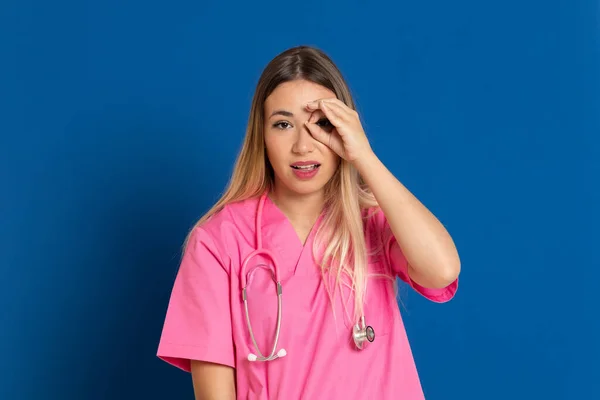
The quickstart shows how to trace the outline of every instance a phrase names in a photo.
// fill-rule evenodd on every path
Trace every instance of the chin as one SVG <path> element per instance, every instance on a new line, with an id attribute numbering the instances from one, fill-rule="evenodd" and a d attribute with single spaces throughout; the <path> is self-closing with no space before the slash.
<path id="1" fill-rule="evenodd" d="M 316 176 L 312 179 L 306 180 L 300 180 L 295 175 L 286 173 L 282 178 L 284 179 L 279 179 L 279 183 L 288 191 L 296 195 L 303 196 L 314 194 L 324 191 L 333 174 L 328 171 L 320 171 L 321 173 L 326 172 L 320 176 Z"/>
<path id="2" fill-rule="evenodd" d="M 301 196 L 308 195 L 320 192 L 324 190 L 327 182 L 303 182 L 293 181 L 291 182 L 286 182 L 286 185 L 289 190 L 294 193 Z"/>

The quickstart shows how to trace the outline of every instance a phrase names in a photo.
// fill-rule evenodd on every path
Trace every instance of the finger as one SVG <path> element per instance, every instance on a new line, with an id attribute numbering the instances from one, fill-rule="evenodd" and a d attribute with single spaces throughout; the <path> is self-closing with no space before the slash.
<path id="1" fill-rule="evenodd" d="M 318 141 L 324 144 L 325 145 L 329 146 L 331 138 L 331 133 L 326 132 L 325 130 L 318 125 L 314 123 L 311 123 L 307 121 L 305 124 L 311 135 Z"/>
<path id="2" fill-rule="evenodd" d="M 345 115 L 340 111 L 332 108 L 327 104 L 322 104 L 320 107 L 321 111 L 323 112 L 325 116 L 330 122 L 333 125 L 338 129 L 346 123 Z"/>
<path id="3" fill-rule="evenodd" d="M 327 108 L 329 106 L 325 105 L 319 107 L 322 107 L 313 111 L 308 121 L 310 123 L 316 123 L 324 118 L 329 120 L 329 122 L 335 126 L 335 124 L 333 120 L 332 119 L 338 118 L 336 114 L 331 110 Z"/>
<path id="4" fill-rule="evenodd" d="M 351 121 L 353 110 L 349 109 L 343 102 L 339 101 L 335 101 L 323 100 L 322 103 L 321 108 L 324 106 L 329 108 L 341 118 L 347 121 Z"/>
<path id="5" fill-rule="evenodd" d="M 315 110 L 320 108 L 322 104 L 332 105 L 332 107 L 336 107 L 342 111 L 350 117 L 357 113 L 356 111 L 349 107 L 342 101 L 336 98 L 324 98 L 308 103 L 306 107 L 310 110 Z"/>
<path id="6" fill-rule="evenodd" d="M 330 104 L 335 107 L 336 107 L 348 115 L 351 116 L 355 113 L 355 111 L 342 101 L 340 99 L 334 98 L 332 99 L 326 99 L 322 100 L 327 104 Z"/>
<path id="7" fill-rule="evenodd" d="M 335 97 L 323 97 L 325 98 L 316 99 L 307 103 L 306 102 L 306 106 L 314 108 L 318 108 L 320 104 L 320 103 L 325 102 L 338 103 L 342 105 L 346 105 L 342 101 Z"/>
<path id="8" fill-rule="evenodd" d="M 315 123 L 323 118 L 327 118 L 322 110 L 316 110 L 312 112 L 310 117 L 308 121 L 310 123 Z"/>
<path id="9" fill-rule="evenodd" d="M 320 99 L 312 101 L 306 104 L 306 107 L 307 109 L 312 111 L 320 109 L 320 107 L 323 101 L 328 100 L 333 100 L 336 98 L 322 98 L 324 99 Z"/>

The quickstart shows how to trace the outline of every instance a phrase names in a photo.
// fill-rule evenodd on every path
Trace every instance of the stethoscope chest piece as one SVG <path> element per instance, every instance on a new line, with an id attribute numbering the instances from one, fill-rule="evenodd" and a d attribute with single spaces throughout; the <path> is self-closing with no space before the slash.
<path id="1" fill-rule="evenodd" d="M 354 342 L 357 348 L 361 350 L 363 349 L 366 341 L 373 342 L 375 338 L 375 334 L 374 329 L 370 326 L 364 326 L 363 322 L 363 328 L 360 327 L 359 324 L 354 325 L 352 334 Z"/>

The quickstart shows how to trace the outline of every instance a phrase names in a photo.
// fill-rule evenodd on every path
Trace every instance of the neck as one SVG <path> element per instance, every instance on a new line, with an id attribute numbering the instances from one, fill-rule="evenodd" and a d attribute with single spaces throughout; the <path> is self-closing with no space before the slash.
<path id="1" fill-rule="evenodd" d="M 315 221 L 322 211 L 325 201 L 324 190 L 307 194 L 297 194 L 281 188 L 280 185 L 276 185 L 269 195 L 271 199 L 290 220 L 304 220 Z"/>

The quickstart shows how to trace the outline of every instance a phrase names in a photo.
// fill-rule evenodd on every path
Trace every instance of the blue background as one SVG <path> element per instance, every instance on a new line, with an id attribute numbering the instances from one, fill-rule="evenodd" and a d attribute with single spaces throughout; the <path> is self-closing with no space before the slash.
<path id="1" fill-rule="evenodd" d="M 191 377 L 154 357 L 183 239 L 194 221 L 215 201 L 226 184 L 242 140 L 254 86 L 265 64 L 280 51 L 298 44 L 318 45 L 333 57 L 347 77 L 375 151 L 386 164 L 446 225 L 458 245 L 464 269 L 457 298 L 445 305 L 432 304 L 403 288 L 402 308 L 427 399 L 600 399 L 600 358 L 598 225 L 600 125 L 600 8 L 597 1 L 479 1 L 371 2 L 362 1 L 230 3 L 179 1 L 12 1 L 0 5 L 0 399 L 192 399 Z"/>

